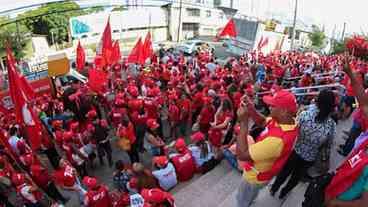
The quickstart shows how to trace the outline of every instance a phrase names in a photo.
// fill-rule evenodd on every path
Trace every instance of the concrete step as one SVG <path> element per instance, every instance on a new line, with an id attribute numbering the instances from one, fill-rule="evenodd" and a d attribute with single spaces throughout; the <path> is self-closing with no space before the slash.
<path id="1" fill-rule="evenodd" d="M 214 186 L 218 183 L 228 174 L 232 173 L 231 167 L 226 161 L 222 161 L 216 168 L 202 176 L 201 176 L 196 180 L 186 186 L 178 191 L 174 192 L 175 203 L 177 207 L 185 207 L 192 206 L 190 207 L 200 206 L 199 203 L 201 200 L 203 195 L 208 192 L 212 192 Z M 214 194 L 211 195 L 214 196 Z"/>
<path id="2" fill-rule="evenodd" d="M 211 188 L 211 190 L 204 193 L 199 201 L 200 202 L 195 202 L 192 206 L 197 207 L 195 206 L 202 207 L 212 207 L 217 206 L 222 202 L 230 195 L 235 191 L 236 192 L 238 188 L 239 184 L 241 180 L 241 175 L 238 171 L 233 170 L 222 178 L 221 179 L 218 183 Z"/>

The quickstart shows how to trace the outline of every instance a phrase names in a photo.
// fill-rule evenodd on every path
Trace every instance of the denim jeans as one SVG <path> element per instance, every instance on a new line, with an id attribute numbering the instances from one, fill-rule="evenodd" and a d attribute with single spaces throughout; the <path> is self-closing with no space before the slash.
<path id="1" fill-rule="evenodd" d="M 252 202 L 254 201 L 257 196 L 259 192 L 264 186 L 264 185 L 251 184 L 246 181 L 241 181 L 236 197 L 237 205 L 237 207 L 247 207 L 251 206 Z"/>

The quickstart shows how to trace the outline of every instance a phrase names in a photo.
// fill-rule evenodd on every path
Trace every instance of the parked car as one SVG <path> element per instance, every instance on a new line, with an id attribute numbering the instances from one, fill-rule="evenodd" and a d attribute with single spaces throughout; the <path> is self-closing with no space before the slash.
<path id="1" fill-rule="evenodd" d="M 208 44 L 207 42 L 200 40 L 188 40 L 190 41 L 186 41 L 179 45 L 176 49 L 186 54 L 192 55 L 190 54 L 192 54 L 198 50 L 198 48 L 205 48 L 207 45 L 207 49 L 212 50 L 213 50 L 213 47 Z"/>

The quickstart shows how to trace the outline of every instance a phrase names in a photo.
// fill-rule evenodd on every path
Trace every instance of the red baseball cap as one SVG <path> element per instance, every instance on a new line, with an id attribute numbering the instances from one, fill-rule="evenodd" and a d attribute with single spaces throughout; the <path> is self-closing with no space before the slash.
<path id="1" fill-rule="evenodd" d="M 97 112 L 94 110 L 90 110 L 87 114 L 87 118 L 90 118 L 91 119 L 96 117 L 97 116 Z"/>
<path id="2" fill-rule="evenodd" d="M 139 93 L 138 88 L 135 86 L 129 85 L 131 86 L 128 86 L 127 90 L 129 94 L 133 96 L 134 97 L 138 97 Z"/>
<path id="3" fill-rule="evenodd" d="M 72 141 L 71 140 L 74 135 L 73 132 L 69 131 L 67 131 L 63 133 L 63 140 L 66 142 Z"/>
<path id="4" fill-rule="evenodd" d="M 206 140 L 205 139 L 205 135 L 201 132 L 197 132 L 195 133 L 191 136 L 191 140 L 194 142 L 198 142 Z"/>
<path id="5" fill-rule="evenodd" d="M 182 138 L 178 138 L 176 142 L 175 143 L 175 147 L 178 152 L 182 152 L 186 150 L 187 148 L 187 146 L 184 139 Z"/>
<path id="6" fill-rule="evenodd" d="M 157 156 L 153 158 L 153 163 L 157 165 L 158 166 L 163 166 L 167 165 L 169 161 L 168 160 L 166 156 Z"/>
<path id="7" fill-rule="evenodd" d="M 159 125 L 156 121 L 155 119 L 148 119 L 146 125 L 147 123 L 147 126 L 151 129 L 156 129 L 160 126 Z"/>
<path id="8" fill-rule="evenodd" d="M 89 188 L 95 188 L 97 185 L 97 179 L 92 177 L 86 176 L 83 178 L 83 184 Z"/>
<path id="9" fill-rule="evenodd" d="M 75 122 L 71 123 L 70 127 L 72 131 L 73 130 L 76 130 L 79 126 L 79 122 Z"/>
<path id="10" fill-rule="evenodd" d="M 263 101 L 268 105 L 272 107 L 276 107 L 284 109 L 289 111 L 290 112 L 294 113 L 297 111 L 298 107 L 296 99 L 294 94 L 293 93 L 286 90 L 279 90 L 281 91 L 277 91 L 274 95 L 266 96 L 263 97 Z"/>

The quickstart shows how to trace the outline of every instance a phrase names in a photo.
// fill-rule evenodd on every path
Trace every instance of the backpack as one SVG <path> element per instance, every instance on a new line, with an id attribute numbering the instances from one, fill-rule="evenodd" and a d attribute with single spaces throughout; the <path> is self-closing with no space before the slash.
<path id="1" fill-rule="evenodd" d="M 113 181 L 114 185 L 118 190 L 123 192 L 127 192 L 127 185 L 131 178 L 131 176 L 127 171 L 123 170 L 124 171 L 119 172 L 113 176 Z"/>
<path id="2" fill-rule="evenodd" d="M 304 195 L 304 200 L 302 203 L 302 207 L 325 207 L 324 203 L 325 201 L 325 190 L 332 180 L 333 176 L 334 178 L 334 173 L 327 173 L 327 174 L 319 176 L 313 179 L 308 186 L 306 191 Z"/>

